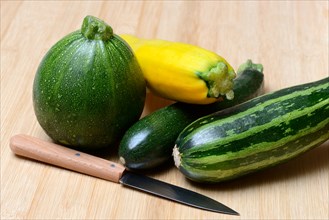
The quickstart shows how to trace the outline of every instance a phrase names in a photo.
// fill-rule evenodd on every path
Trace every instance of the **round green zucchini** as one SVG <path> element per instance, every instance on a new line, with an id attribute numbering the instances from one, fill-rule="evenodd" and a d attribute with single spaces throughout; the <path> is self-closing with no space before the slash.
<path id="1" fill-rule="evenodd" d="M 200 117 L 240 103 L 252 98 L 262 92 L 263 78 L 263 68 L 261 64 L 254 64 L 249 60 L 241 66 L 237 72 L 238 76 L 234 82 L 234 88 L 235 98 L 232 100 L 226 100 L 207 105 L 197 105 L 182 103 L 178 102 L 160 109 L 142 118 L 126 131 L 119 146 L 119 156 L 122 163 L 128 168 L 138 170 L 154 168 L 164 163 L 171 158 L 172 150 L 176 139 L 181 131 L 190 123 Z"/>
<path id="2" fill-rule="evenodd" d="M 68 146 L 90 149 L 100 148 L 109 146 L 120 139 L 123 134 L 132 124 L 138 120 L 143 110 L 146 92 L 146 85 L 139 65 L 130 48 L 121 38 L 114 34 L 111 27 L 97 18 L 88 15 L 84 20 L 81 29 L 66 36 L 55 44 L 47 53 L 40 64 L 34 79 L 33 94 L 34 109 L 38 121 L 47 134 L 55 141 Z"/>
<path id="3" fill-rule="evenodd" d="M 284 89 L 258 97 L 239 105 L 201 118 L 192 123 L 183 130 L 177 139 L 173 153 L 176 166 L 189 179 L 200 182 L 219 182 L 233 179 L 289 160 L 319 145 L 329 139 L 329 77 L 318 81 Z"/>

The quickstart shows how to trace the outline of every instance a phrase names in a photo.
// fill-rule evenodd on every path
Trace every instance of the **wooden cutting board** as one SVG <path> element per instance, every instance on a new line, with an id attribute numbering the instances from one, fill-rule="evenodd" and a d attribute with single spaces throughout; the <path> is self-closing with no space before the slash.
<path id="1" fill-rule="evenodd" d="M 9 147 L 9 137 L 19 133 L 28 134 L 46 140 L 50 140 L 38 124 L 34 115 L 32 104 L 32 84 L 36 70 L 42 58 L 50 47 L 67 34 L 79 28 L 85 15 L 94 15 L 108 22 L 118 34 L 128 33 L 147 38 L 157 38 L 194 44 L 216 52 L 226 58 L 235 68 L 248 59 L 264 65 L 266 92 L 320 79 L 328 76 L 328 42 L 329 10 L 328 1 L 159 1 L 1 1 L 1 219 L 327 219 L 329 215 L 328 203 L 329 167 L 329 142 L 285 164 L 230 182 L 214 185 L 203 185 L 190 182 L 171 164 L 165 167 L 146 174 L 155 178 L 199 192 L 215 199 L 238 211 L 242 216 L 230 216 L 203 211 L 158 198 L 109 182 L 14 156 Z M 172 102 L 149 94 L 145 106 L 143 116 Z M 104 157 L 118 162 L 115 148 Z"/>

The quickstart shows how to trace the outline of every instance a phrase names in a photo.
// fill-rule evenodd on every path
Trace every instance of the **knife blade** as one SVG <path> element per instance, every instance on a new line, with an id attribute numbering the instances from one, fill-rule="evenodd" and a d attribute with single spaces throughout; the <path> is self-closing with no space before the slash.
<path id="1" fill-rule="evenodd" d="M 50 164 L 67 169 L 86 174 L 92 176 L 107 180 L 140 190 L 163 198 L 178 202 L 182 204 L 209 211 L 226 214 L 235 215 L 239 215 L 239 213 L 215 200 L 198 193 L 164 182 L 126 170 L 123 165 L 72 149 L 23 134 L 13 136 L 10 140 L 10 149 L 17 155 L 25 157 Z"/>

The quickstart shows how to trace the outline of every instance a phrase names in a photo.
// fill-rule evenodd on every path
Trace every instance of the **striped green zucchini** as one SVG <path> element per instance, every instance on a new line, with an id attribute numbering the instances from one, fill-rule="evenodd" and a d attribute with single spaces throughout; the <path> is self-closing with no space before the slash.
<path id="1" fill-rule="evenodd" d="M 177 139 L 173 152 L 175 164 L 186 177 L 192 180 L 200 182 L 220 182 L 236 178 L 240 176 L 267 168 L 291 159 L 317 146 L 329 139 L 329 77 L 314 82 L 287 88 L 255 98 L 242 104 L 198 119 L 183 130 Z"/>

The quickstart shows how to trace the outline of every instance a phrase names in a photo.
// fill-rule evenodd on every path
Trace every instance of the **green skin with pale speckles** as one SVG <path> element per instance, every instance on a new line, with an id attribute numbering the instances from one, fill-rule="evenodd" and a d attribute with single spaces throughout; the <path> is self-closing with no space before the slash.
<path id="1" fill-rule="evenodd" d="M 289 160 L 321 144 L 329 139 L 329 77 L 318 81 L 284 89 L 258 97 L 237 106 L 199 119 L 188 126 L 181 132 L 177 140 L 174 150 L 175 164 L 186 177 L 194 181 L 214 183 L 234 179 L 241 176 L 264 169 Z"/>
<path id="2" fill-rule="evenodd" d="M 130 48 L 121 38 L 114 34 L 108 25 L 94 17 L 87 16 L 81 29 L 66 36 L 55 44 L 47 53 L 40 64 L 34 80 L 33 93 L 34 110 L 39 123 L 48 135 L 57 142 L 74 147 L 90 149 L 109 147 L 121 137 L 126 129 L 139 119 L 144 106 L 146 87 L 141 70 Z"/>

